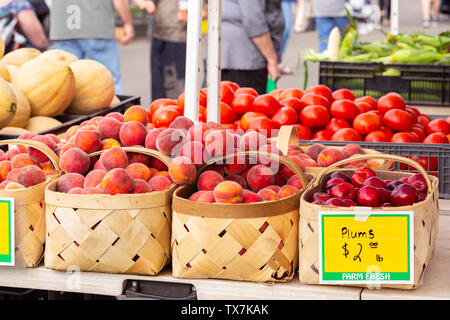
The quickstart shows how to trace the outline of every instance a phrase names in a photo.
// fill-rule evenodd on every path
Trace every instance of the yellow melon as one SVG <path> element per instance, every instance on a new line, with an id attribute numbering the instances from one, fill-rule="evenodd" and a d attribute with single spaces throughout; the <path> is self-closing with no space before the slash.
<path id="1" fill-rule="evenodd" d="M 61 61 L 55 60 L 46 60 L 34 59 L 27 62 L 18 70 L 13 79 L 12 83 L 20 89 L 25 95 L 30 103 L 32 116 L 42 116 L 53 117 L 62 114 L 67 108 L 73 99 L 75 92 L 75 77 L 70 67 Z"/>
<path id="2" fill-rule="evenodd" d="M 6 65 L 6 68 L 8 72 L 9 76 L 9 81 L 11 82 L 13 79 L 19 68 L 19 67 L 12 65 Z M 0 66 L 2 65 L 0 62 Z"/>
<path id="3" fill-rule="evenodd" d="M 35 117 L 31 117 L 28 122 L 27 127 L 26 125 L 25 130 L 36 133 L 41 132 L 45 130 L 51 129 L 58 126 L 62 124 L 61 122 L 56 119 L 49 117 L 41 116 L 37 116 Z"/>
<path id="4" fill-rule="evenodd" d="M 116 96 L 114 96 L 114 97 L 110 104 L 110 107 L 114 106 L 120 103 L 120 99 Z"/>
<path id="5" fill-rule="evenodd" d="M 115 94 L 114 81 L 112 73 L 102 64 L 96 61 L 88 59 L 81 59 L 70 64 L 70 66 L 74 73 L 76 81 L 76 91 L 75 96 L 71 104 L 67 110 L 68 113 L 77 114 L 89 114 L 102 109 L 108 108 Z"/>
<path id="6" fill-rule="evenodd" d="M 10 81 L 10 75 L 8 70 L 6 66 L 2 64 L 0 64 L 0 77 L 6 81 Z"/>
<path id="7" fill-rule="evenodd" d="M 73 62 L 78 60 L 78 57 L 71 53 L 60 49 L 52 49 L 44 52 L 36 58 L 38 59 L 42 59 L 46 60 L 51 59 L 55 59 L 63 62 L 69 65 Z"/>
<path id="8" fill-rule="evenodd" d="M 28 133 L 29 131 L 22 128 L 8 126 L 0 130 L 0 135 L 4 135 L 19 136 L 25 133 Z"/>
<path id="9" fill-rule="evenodd" d="M 12 121 L 7 125 L 11 127 L 16 127 L 25 128 L 27 125 L 31 115 L 31 108 L 27 98 L 23 92 L 18 88 L 12 84 L 8 83 L 12 89 L 16 97 L 17 105 L 17 109 Z"/>
<path id="10" fill-rule="evenodd" d="M 1 63 L 5 65 L 14 65 L 18 67 L 22 66 L 24 63 L 35 58 L 41 54 L 42 53 L 38 50 L 34 48 L 22 48 L 14 50 L 8 53 L 2 58 Z"/>
<path id="11" fill-rule="evenodd" d="M 17 107 L 17 101 L 14 93 L 12 89 L 6 81 L 0 78 L 0 129 L 6 127 L 12 120 L 15 114 Z"/>
<path id="12" fill-rule="evenodd" d="M 0 59 L 4 56 L 5 48 L 4 42 L 0 34 Z"/>

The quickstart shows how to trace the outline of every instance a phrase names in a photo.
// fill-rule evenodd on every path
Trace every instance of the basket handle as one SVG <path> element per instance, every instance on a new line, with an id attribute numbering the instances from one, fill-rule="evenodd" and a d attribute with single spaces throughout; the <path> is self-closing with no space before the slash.
<path id="1" fill-rule="evenodd" d="M 256 151 L 242 151 L 240 152 L 232 153 L 212 158 L 205 162 L 205 164 L 198 170 L 197 177 L 196 181 L 200 174 L 209 166 L 215 164 L 219 161 L 223 161 L 231 158 L 243 156 L 264 156 L 274 160 L 278 160 L 281 163 L 289 167 L 299 178 L 302 183 L 304 189 L 309 183 L 309 182 L 306 176 L 302 170 L 291 160 L 281 155 L 271 153 Z"/>
<path id="2" fill-rule="evenodd" d="M 276 142 L 276 147 L 285 155 L 287 155 L 288 151 L 290 145 L 293 145 L 298 146 L 299 144 L 298 132 L 296 127 L 294 126 L 282 126 L 279 130 L 278 137 L 277 135 Z"/>
<path id="3" fill-rule="evenodd" d="M 353 156 L 350 158 L 342 160 L 331 165 L 327 167 L 322 171 L 318 174 L 317 178 L 314 182 L 314 186 L 317 187 L 325 175 L 330 172 L 334 169 L 350 162 L 363 160 L 378 159 L 390 160 L 394 162 L 398 162 L 402 163 L 407 164 L 415 168 L 424 176 L 428 189 L 428 193 L 431 193 L 432 185 L 431 181 L 427 172 L 420 164 L 415 161 L 408 158 L 398 156 L 394 155 L 384 154 L 367 154 L 365 155 Z M 376 167 L 374 171 L 377 171 Z"/>
<path id="4" fill-rule="evenodd" d="M 51 150 L 48 146 L 41 142 L 32 140 L 18 139 L 9 139 L 7 140 L 0 140 L 0 145 L 16 145 L 18 144 L 34 148 L 40 151 L 46 155 L 49 159 L 54 167 L 57 174 L 61 174 L 61 170 L 59 167 L 59 158 L 54 151 Z"/>
<path id="5" fill-rule="evenodd" d="M 171 158 L 167 156 L 162 154 L 159 152 L 155 150 L 142 147 L 143 148 L 137 147 L 121 147 L 122 150 L 126 152 L 136 153 L 140 153 L 142 154 L 151 156 L 156 158 L 161 161 L 168 166 L 171 162 Z M 88 155 L 91 157 L 95 156 L 100 155 L 105 152 L 109 150 L 108 149 L 106 150 L 102 150 L 94 152 Z"/>

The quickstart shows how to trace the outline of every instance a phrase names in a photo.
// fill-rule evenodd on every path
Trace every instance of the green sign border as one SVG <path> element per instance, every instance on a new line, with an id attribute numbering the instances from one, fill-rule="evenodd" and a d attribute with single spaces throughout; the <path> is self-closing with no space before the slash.
<path id="1" fill-rule="evenodd" d="M 342 276 L 344 272 L 327 272 L 324 270 L 325 262 L 325 245 L 323 228 L 324 226 L 324 218 L 329 217 L 356 217 L 357 212 L 349 214 L 349 213 L 342 214 L 336 213 L 321 213 L 321 224 L 320 231 L 322 235 L 321 244 L 322 254 L 320 266 L 321 270 L 320 275 L 320 282 L 329 283 L 333 282 L 336 283 L 340 283 L 367 284 L 376 282 L 377 283 L 391 283 L 395 282 L 404 283 L 413 283 L 414 281 L 411 271 L 411 215 L 408 213 L 400 213 L 396 214 L 390 213 L 386 213 L 370 212 L 370 217 L 376 218 L 377 217 L 407 217 L 407 240 L 408 272 L 382 272 L 390 275 L 390 280 L 343 280 Z M 365 272 L 348 272 L 353 274 L 360 273 L 367 273 Z"/>
<path id="2" fill-rule="evenodd" d="M 14 227 L 13 214 L 13 199 L 0 199 L 0 203 L 7 203 L 8 205 L 8 213 L 9 227 L 8 231 L 9 247 L 9 254 L 0 254 L 0 263 L 3 265 L 14 265 L 14 255 L 13 234 Z"/>

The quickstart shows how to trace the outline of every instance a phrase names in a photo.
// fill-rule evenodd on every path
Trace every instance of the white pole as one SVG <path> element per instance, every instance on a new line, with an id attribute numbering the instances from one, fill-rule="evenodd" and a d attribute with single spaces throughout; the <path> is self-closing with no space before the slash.
<path id="1" fill-rule="evenodd" d="M 398 35 L 399 31 L 399 0 L 391 0 L 391 15 L 390 19 L 391 25 L 391 33 L 394 35 Z"/>
<path id="2" fill-rule="evenodd" d="M 185 92 L 185 116 L 191 119 L 194 123 L 198 123 L 199 119 L 199 82 L 200 72 L 201 50 L 202 32 L 201 34 L 202 14 L 203 0 L 189 0 L 188 5 L 187 39 L 186 58 Z"/>
<path id="3" fill-rule="evenodd" d="M 221 114 L 220 111 L 220 93 L 221 71 L 221 44 L 222 4 L 222 0 L 208 0 L 208 44 L 207 67 L 207 82 L 208 86 L 207 105 L 207 120 L 220 123 Z"/>

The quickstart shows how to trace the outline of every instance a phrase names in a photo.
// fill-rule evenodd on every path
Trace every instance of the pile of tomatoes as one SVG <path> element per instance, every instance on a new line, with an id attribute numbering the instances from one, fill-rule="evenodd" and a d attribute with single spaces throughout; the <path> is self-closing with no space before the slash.
<path id="1" fill-rule="evenodd" d="M 340 89 L 332 92 L 326 85 L 318 85 L 312 86 L 303 91 L 297 88 L 281 89 L 274 90 L 269 94 L 258 94 L 255 89 L 247 87 L 240 87 L 236 83 L 228 81 L 222 81 L 220 85 L 221 97 L 221 124 L 228 129 L 254 130 L 270 134 L 284 125 L 296 125 L 300 140 L 339 141 L 390 142 L 399 143 L 429 143 L 448 144 L 450 139 L 450 119 L 431 119 L 416 108 L 411 106 L 407 106 L 401 96 L 394 92 L 388 93 L 377 100 L 370 96 L 356 97 L 350 89 Z M 153 126 L 157 128 L 167 128 L 173 120 L 184 113 L 184 92 L 176 100 L 168 99 L 158 99 L 153 102 L 148 112 Z M 199 122 L 207 122 L 207 89 L 201 89 L 199 96 Z"/>

